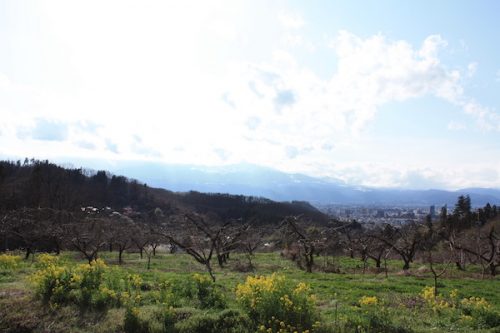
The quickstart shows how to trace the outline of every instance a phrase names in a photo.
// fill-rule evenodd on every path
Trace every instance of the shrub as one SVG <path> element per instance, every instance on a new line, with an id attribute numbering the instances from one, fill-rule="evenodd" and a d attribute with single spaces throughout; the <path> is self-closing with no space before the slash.
<path id="1" fill-rule="evenodd" d="M 8 270 L 17 268 L 22 259 L 21 256 L 14 255 L 8 254 L 0 254 L 0 268 L 3 269 Z"/>
<path id="2" fill-rule="evenodd" d="M 43 268 L 47 267 L 51 265 L 57 265 L 59 261 L 59 257 L 57 256 L 46 253 L 40 253 L 36 258 L 36 265 Z"/>
<path id="3" fill-rule="evenodd" d="M 421 296 L 429 307 L 436 312 L 441 312 L 444 310 L 454 313 L 461 323 L 476 329 L 500 327 L 500 314 L 493 309 L 491 305 L 486 299 L 479 297 L 471 297 L 459 299 L 457 290 L 452 290 L 447 298 L 442 295 L 434 296 L 434 287 L 425 287 L 422 291 Z"/>
<path id="4" fill-rule="evenodd" d="M 149 329 L 147 321 L 141 320 L 140 315 L 139 309 L 135 307 L 129 307 L 126 311 L 124 321 L 124 328 L 125 332 L 130 333 L 148 333 Z"/>
<path id="5" fill-rule="evenodd" d="M 459 306 L 462 311 L 461 320 L 467 324 L 472 327 L 479 328 L 491 328 L 495 327 L 500 326 L 500 313 L 493 310 L 491 304 L 483 298 L 477 297 L 470 297 L 468 298 L 463 298 L 460 302 Z"/>
<path id="6" fill-rule="evenodd" d="M 222 312 L 215 314 L 214 313 L 210 314 L 203 313 L 194 315 L 183 321 L 181 321 L 175 325 L 176 332 L 181 333 L 239 333 L 252 332 L 250 319 L 245 315 L 236 310 L 223 310 Z"/>
<path id="7" fill-rule="evenodd" d="M 147 294 L 149 298 L 152 303 L 160 304 L 165 306 L 169 306 L 176 307 L 180 306 L 179 297 L 177 297 L 175 293 L 171 282 L 166 280 L 153 285 L 152 290 L 149 294 Z"/>
<path id="8" fill-rule="evenodd" d="M 124 322 L 124 328 L 127 333 L 137 332 L 160 333 L 240 333 L 251 332 L 251 323 L 249 318 L 242 313 L 236 310 L 224 310 L 218 313 L 212 313 L 200 312 L 200 310 L 185 308 L 177 309 L 153 306 L 139 308 L 135 307 L 129 307 L 126 312 Z"/>
<path id="9" fill-rule="evenodd" d="M 246 282 L 237 286 L 236 293 L 237 299 L 260 330 L 265 330 L 271 332 L 289 332 L 311 330 L 315 321 L 318 318 L 315 307 L 315 298 L 307 284 L 301 282 L 295 286 L 287 282 L 284 276 L 273 274 L 270 276 L 263 276 L 247 277 Z"/>
<path id="10" fill-rule="evenodd" d="M 31 280 L 35 286 L 36 294 L 41 297 L 44 302 L 50 302 L 54 304 L 65 304 L 72 303 L 84 308 L 90 308 L 103 309 L 107 307 L 125 304 L 132 306 L 140 303 L 140 286 L 143 280 L 137 275 L 129 275 L 124 279 L 114 270 L 110 269 L 102 260 L 98 259 L 88 264 L 82 264 L 75 267 L 60 266 L 54 263 L 57 261 L 47 260 L 42 261 L 43 268 L 37 271 L 31 276 Z"/>
<path id="11" fill-rule="evenodd" d="M 435 288 L 433 287 L 428 286 L 428 287 L 423 288 L 421 293 L 420 295 L 421 297 L 425 302 L 434 312 L 438 312 L 447 309 L 451 308 L 454 306 L 451 302 L 446 299 L 441 295 L 439 295 L 435 296 Z M 454 291 L 451 292 L 454 293 Z"/>
<path id="12" fill-rule="evenodd" d="M 368 332 L 377 333 L 409 333 L 413 331 L 408 328 L 404 327 L 392 322 L 389 315 L 383 312 L 381 313 L 371 313 L 367 314 L 369 322 L 368 326 L 369 328 Z"/>
<path id="13" fill-rule="evenodd" d="M 126 311 L 124 321 L 124 330 L 128 333 L 161 333 L 165 332 L 170 333 L 176 332 L 174 325 L 176 321 L 175 312 L 170 308 L 154 306 L 149 306 L 138 308 L 139 307 L 129 306 Z"/>
<path id="14" fill-rule="evenodd" d="M 106 297 L 106 294 L 99 294 L 99 290 L 106 292 L 106 289 L 100 287 L 103 279 L 103 275 L 107 269 L 107 265 L 102 260 L 98 259 L 88 264 L 82 264 L 77 266 L 71 273 L 71 282 L 69 286 L 76 291 L 76 299 L 76 303 L 85 307 L 90 307 L 93 302 L 93 297 L 98 299 L 97 306 L 101 309 L 110 297 Z"/>
<path id="15" fill-rule="evenodd" d="M 341 332 L 372 333 L 409 333 L 413 332 L 410 328 L 406 327 L 408 325 L 402 325 L 397 323 L 392 320 L 393 316 L 386 307 L 379 307 L 371 309 L 355 308 L 355 312 L 345 318 L 340 326 L 342 328 Z M 331 328 L 330 330 L 324 332 L 332 332 Z"/>
<path id="16" fill-rule="evenodd" d="M 180 322 L 175 325 L 175 331 L 179 333 L 208 333 L 217 332 L 216 330 L 217 316 L 213 314 L 201 314 L 192 316 L 185 320 Z"/>
<path id="17" fill-rule="evenodd" d="M 35 293 L 40 296 L 44 302 L 52 301 L 55 303 L 61 303 L 68 297 L 73 281 L 71 272 L 64 267 L 53 265 L 55 264 L 51 264 L 46 267 L 37 271 L 31 276 L 31 280 L 35 285 Z"/>
<path id="18" fill-rule="evenodd" d="M 209 277 L 199 274 L 193 274 L 191 278 L 179 284 L 178 288 L 175 285 L 172 289 L 173 296 L 185 297 L 196 300 L 197 307 L 204 309 L 211 308 L 222 309 L 226 307 L 226 301 L 224 296 L 217 286 Z"/>

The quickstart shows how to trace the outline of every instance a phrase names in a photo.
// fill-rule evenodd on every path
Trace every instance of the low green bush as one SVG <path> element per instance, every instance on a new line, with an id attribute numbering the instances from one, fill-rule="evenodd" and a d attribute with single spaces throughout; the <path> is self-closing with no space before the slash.
<path id="1" fill-rule="evenodd" d="M 226 308 L 227 304 L 225 297 L 219 286 L 208 277 L 200 274 L 193 274 L 191 278 L 185 280 L 178 285 L 173 287 L 173 293 L 175 297 L 185 297 L 195 301 L 196 302 L 196 306 L 202 309 L 207 309 L 211 308 L 216 309 L 222 309 Z"/>
<path id="2" fill-rule="evenodd" d="M 202 312 L 198 310 L 190 308 L 181 308 L 177 309 L 153 306 L 139 308 L 135 307 L 128 308 L 125 315 L 124 324 L 124 329 L 126 333 L 130 333 L 134 332 L 141 333 L 231 333 L 248 333 L 252 332 L 252 324 L 249 318 L 244 314 L 237 310 L 224 310 L 220 312 Z"/>
<path id="3" fill-rule="evenodd" d="M 98 259 L 88 264 L 81 264 L 74 267 L 58 265 L 56 261 L 49 260 L 45 260 L 40 269 L 31 275 L 31 281 L 34 285 L 36 294 L 46 303 L 51 303 L 55 305 L 62 304 L 74 304 L 87 309 L 91 309 L 102 310 L 108 307 L 119 306 L 124 304 L 131 305 L 140 303 L 141 299 L 140 288 L 142 281 L 139 275 L 133 274 L 125 274 L 114 269 L 110 269 L 103 261 Z"/>
<path id="4" fill-rule="evenodd" d="M 319 317 L 316 307 L 316 300 L 308 285 L 304 283 L 293 284 L 288 282 L 284 276 L 273 274 L 269 276 L 248 276 L 246 282 L 237 286 L 236 295 L 238 301 L 248 314 L 260 331 L 273 332 L 288 332 L 313 330 L 315 323 Z"/>
<path id="5" fill-rule="evenodd" d="M 5 270 L 11 270 L 17 268 L 22 260 L 21 256 L 4 253 L 5 254 L 0 254 L 0 269 Z"/>
<path id="6" fill-rule="evenodd" d="M 175 325 L 175 332 L 180 333 L 248 333 L 252 332 L 252 324 L 249 318 L 242 313 L 236 310 L 224 310 L 219 313 L 202 313 L 194 315 L 183 321 L 181 321 Z"/>

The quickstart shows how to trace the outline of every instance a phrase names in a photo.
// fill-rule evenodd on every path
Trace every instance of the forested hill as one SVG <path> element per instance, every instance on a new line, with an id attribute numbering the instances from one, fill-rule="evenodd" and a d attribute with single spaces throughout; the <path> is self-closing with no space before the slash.
<path id="1" fill-rule="evenodd" d="M 75 211 L 83 207 L 110 207 L 115 210 L 121 210 L 126 206 L 138 212 L 148 212 L 158 207 L 162 209 L 165 214 L 172 214 L 182 211 L 192 211 L 215 214 L 222 219 L 235 218 L 251 219 L 261 223 L 278 223 L 285 215 L 303 215 L 307 218 L 319 223 L 326 223 L 328 218 L 314 207 L 306 202 L 277 202 L 263 198 L 250 196 L 192 192 L 181 193 L 173 192 L 164 189 L 152 188 L 136 180 L 112 174 L 106 171 L 96 171 L 79 168 L 64 168 L 48 161 L 30 160 L 22 161 L 0 161 L 0 210 L 14 210 L 24 207 L 44 207 L 62 210 Z"/>

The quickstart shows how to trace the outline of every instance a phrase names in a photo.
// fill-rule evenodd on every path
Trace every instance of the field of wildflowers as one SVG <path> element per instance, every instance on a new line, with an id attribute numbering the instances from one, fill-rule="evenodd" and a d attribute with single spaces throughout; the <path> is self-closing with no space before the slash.
<path id="1" fill-rule="evenodd" d="M 238 257 L 233 258 L 235 265 L 217 271 L 217 283 L 213 283 L 209 275 L 183 255 L 158 254 L 153 260 L 150 270 L 146 269 L 146 263 L 135 254 L 127 254 L 126 265 L 118 265 L 113 255 L 103 253 L 102 258 L 89 264 L 77 257 L 75 253 L 64 253 L 59 256 L 38 253 L 34 262 L 24 260 L 17 254 L 0 254 L 0 329 L 4 332 L 30 331 L 35 332 L 66 332 L 68 327 L 77 332 L 277 332 L 284 333 L 365 332 L 500 332 L 500 309 L 499 280 L 457 275 L 440 279 L 439 294 L 435 293 L 431 277 L 414 274 L 409 276 L 400 275 L 396 269 L 398 262 L 393 263 L 394 270 L 389 275 L 373 273 L 361 274 L 357 267 L 358 263 L 349 258 L 341 258 L 339 262 L 345 269 L 339 273 L 305 273 L 275 254 L 258 254 L 255 259 L 256 273 L 246 273 L 236 270 Z"/>

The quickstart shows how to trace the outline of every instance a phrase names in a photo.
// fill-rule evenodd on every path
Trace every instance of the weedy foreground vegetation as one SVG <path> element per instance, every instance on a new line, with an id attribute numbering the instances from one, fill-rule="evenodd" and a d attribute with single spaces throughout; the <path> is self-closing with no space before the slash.
<path id="1" fill-rule="evenodd" d="M 123 264 L 119 265 L 116 253 L 106 252 L 90 263 L 74 252 L 63 252 L 59 255 L 39 254 L 29 260 L 23 260 L 20 253 L 0 254 L 0 331 L 6 332 L 271 332 L 500 332 L 500 279 L 482 276 L 479 267 L 470 266 L 467 272 L 450 269 L 439 279 L 437 296 L 434 289 L 434 279 L 423 264 L 402 274 L 400 260 L 388 260 L 388 273 L 377 267 L 362 267 L 360 260 L 343 257 L 331 258 L 330 264 L 337 266 L 335 273 L 318 272 L 307 273 L 276 253 L 257 253 L 253 260 L 254 270 L 243 272 L 242 265 L 246 258 L 241 254 L 233 254 L 226 267 L 213 270 L 218 279 L 214 283 L 208 273 L 187 254 L 158 251 L 149 264 L 136 253 L 123 253 Z"/>

